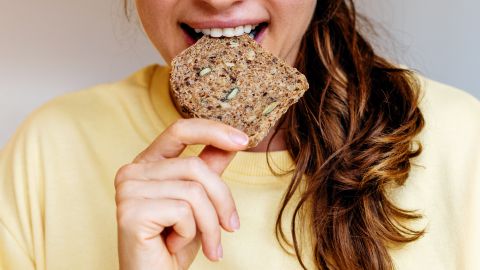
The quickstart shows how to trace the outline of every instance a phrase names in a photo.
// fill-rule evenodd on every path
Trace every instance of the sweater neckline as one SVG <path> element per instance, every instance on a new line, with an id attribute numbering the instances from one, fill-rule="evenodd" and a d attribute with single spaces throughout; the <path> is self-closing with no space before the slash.
<path id="1" fill-rule="evenodd" d="M 287 150 L 268 152 L 268 162 L 266 152 L 257 152 L 239 151 L 226 169 L 222 177 L 227 180 L 252 184 L 282 183 L 291 178 L 292 172 L 294 168 L 294 162 Z M 161 123 L 157 126 L 157 135 L 178 119 L 182 117 L 177 110 L 170 96 L 169 89 L 169 78 L 170 68 L 165 66 L 156 66 L 154 70 L 149 88 L 149 93 L 156 116 Z M 189 156 L 198 155 L 204 147 L 203 145 L 191 145 L 186 148 L 183 154 Z M 270 170 L 269 163 L 271 167 L 273 171 Z"/>

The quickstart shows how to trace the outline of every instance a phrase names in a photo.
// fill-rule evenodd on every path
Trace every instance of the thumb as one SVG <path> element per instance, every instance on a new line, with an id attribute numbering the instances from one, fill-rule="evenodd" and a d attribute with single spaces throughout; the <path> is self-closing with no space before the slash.
<path id="1" fill-rule="evenodd" d="M 228 151 L 223 150 L 210 145 L 207 145 L 198 156 L 208 165 L 211 170 L 220 175 L 221 175 L 226 168 L 236 155 L 236 152 Z"/>

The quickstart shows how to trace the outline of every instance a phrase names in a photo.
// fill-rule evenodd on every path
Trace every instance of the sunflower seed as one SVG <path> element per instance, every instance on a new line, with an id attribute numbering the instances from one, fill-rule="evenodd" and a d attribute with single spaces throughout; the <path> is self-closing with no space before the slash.
<path id="1" fill-rule="evenodd" d="M 219 105 L 220 105 L 222 109 L 230 109 L 231 107 L 231 105 L 225 102 L 220 102 Z"/>
<path id="2" fill-rule="evenodd" d="M 247 118 L 247 122 L 252 122 L 256 120 L 257 119 L 256 115 L 252 115 Z"/>
<path id="3" fill-rule="evenodd" d="M 247 52 L 246 55 L 246 59 L 251 61 L 255 59 L 255 52 L 252 50 L 251 50 Z"/>
<path id="4" fill-rule="evenodd" d="M 239 43 L 237 41 L 233 40 L 231 40 L 228 45 L 230 46 L 228 47 L 234 48 L 239 46 Z"/>

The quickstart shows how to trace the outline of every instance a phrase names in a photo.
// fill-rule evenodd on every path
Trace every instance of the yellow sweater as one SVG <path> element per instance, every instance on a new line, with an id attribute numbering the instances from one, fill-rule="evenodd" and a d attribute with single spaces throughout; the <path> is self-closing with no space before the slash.
<path id="1" fill-rule="evenodd" d="M 156 137 L 167 126 L 180 117 L 171 102 L 168 93 L 168 68 L 150 66 L 117 83 L 102 85 L 55 99 L 32 114 L 19 129 L 0 154 L 0 269 L 26 270 L 31 269 L 118 269 L 117 242 L 113 178 L 120 165 L 128 163 Z M 390 251 L 398 269 L 480 269 L 480 159 L 480 102 L 462 91 L 422 78 L 424 96 L 421 105 L 427 125 L 418 138 L 423 143 L 424 151 L 416 160 L 406 185 L 392 191 L 393 198 L 400 206 L 421 211 L 425 217 L 417 226 L 426 226 L 427 232 L 423 238 L 400 249 Z M 224 259 L 218 263 L 209 262 L 200 252 L 190 269 L 301 269 L 296 259 L 283 252 L 275 238 L 274 229 L 279 203 L 291 176 L 277 177 L 272 175 L 268 168 L 264 153 L 239 152 L 222 177 L 231 189 L 238 208 L 242 227 L 237 233 L 222 232 Z M 294 164 L 286 151 L 272 153 L 273 162 L 281 169 L 288 169 Z M 184 155 L 197 155 L 202 147 L 193 145 L 185 150 Z"/>

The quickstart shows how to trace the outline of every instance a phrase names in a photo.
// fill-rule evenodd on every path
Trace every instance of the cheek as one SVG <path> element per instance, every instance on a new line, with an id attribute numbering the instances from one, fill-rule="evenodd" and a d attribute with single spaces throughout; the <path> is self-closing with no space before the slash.
<path id="1" fill-rule="evenodd" d="M 277 1 L 273 1 L 276 5 L 274 8 L 276 14 L 271 14 L 278 19 L 280 30 L 288 29 L 290 33 L 290 37 L 294 37 L 296 39 L 302 36 L 306 30 L 313 16 L 313 15 L 317 1 L 315 0 L 307 0 L 303 1 L 295 0 L 281 0 Z"/>
<path id="2" fill-rule="evenodd" d="M 265 44 L 273 53 L 287 61 L 289 64 L 293 65 L 303 36 L 307 29 L 314 12 L 316 1 L 312 0 L 298 1 L 300 0 L 278 0 L 276 1 L 271 1 L 271 15 L 273 19 L 272 23 L 271 34 L 267 44 Z"/>
<path id="3" fill-rule="evenodd" d="M 316 0 L 276 0 L 278 1 L 273 1 L 278 8 L 282 10 L 282 15 L 289 18 L 293 21 L 297 20 L 302 21 L 302 19 L 306 19 L 310 17 L 314 10 L 317 2 Z"/>
<path id="4" fill-rule="evenodd" d="M 138 14 L 141 20 L 142 24 L 147 30 L 164 27 L 167 22 L 169 18 L 169 11 L 171 11 L 171 7 L 168 6 L 168 1 L 143 0 L 137 0 L 136 2 Z M 162 18 L 161 20 L 158 18 Z"/>
<path id="5" fill-rule="evenodd" d="M 177 27 L 174 18 L 174 5 L 176 1 L 139 0 L 137 0 L 137 11 L 144 29 L 151 42 L 159 52 L 167 63 L 168 63 L 180 49 L 175 47 L 182 43 L 180 43 L 177 37 L 179 35 L 175 31 Z"/>

